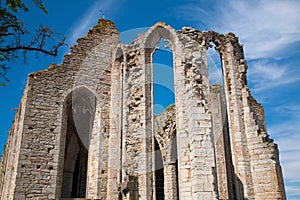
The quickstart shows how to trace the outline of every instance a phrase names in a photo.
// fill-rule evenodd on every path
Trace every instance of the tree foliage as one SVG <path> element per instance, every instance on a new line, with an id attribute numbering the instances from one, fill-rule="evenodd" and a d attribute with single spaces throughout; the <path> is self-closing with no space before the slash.
<path id="1" fill-rule="evenodd" d="M 56 56 L 58 53 L 58 49 L 65 44 L 65 38 L 58 34 L 54 32 L 48 27 L 41 25 L 40 26 L 33 35 L 25 28 L 25 23 L 18 18 L 17 14 L 21 11 L 25 12 L 29 12 L 29 9 L 25 3 L 23 3 L 23 0 L 0 0 L 0 80 L 9 81 L 7 77 L 7 73 L 10 67 L 6 64 L 22 59 L 25 63 L 26 60 L 27 52 L 32 51 L 52 56 Z M 31 0 L 34 4 L 34 5 L 40 9 L 46 14 L 48 13 L 42 1 L 43 0 Z M 0 85 L 5 84 L 1 81 L 0 81 Z"/>

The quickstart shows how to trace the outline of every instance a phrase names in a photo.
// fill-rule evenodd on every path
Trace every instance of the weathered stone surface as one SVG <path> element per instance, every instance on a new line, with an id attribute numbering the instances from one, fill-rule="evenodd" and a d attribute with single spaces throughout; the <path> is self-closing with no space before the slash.
<path id="1" fill-rule="evenodd" d="M 48 69 L 30 74 L 19 108 L 14 121 L 0 165 L 0 193 L 1 199 L 108 199 L 274 199 L 286 199 L 277 146 L 267 135 L 263 108 L 251 95 L 246 79 L 247 64 L 244 58 L 243 47 L 232 32 L 224 35 L 211 31 L 202 32 L 185 26 L 180 32 L 162 22 L 156 24 L 129 45 L 121 45 L 118 34 L 113 22 L 101 18 L 98 24 L 90 30 L 84 38 L 80 38 L 65 57 L 61 65 L 51 64 Z M 155 46 L 162 37 L 169 42 L 173 51 L 175 104 L 158 116 L 153 115 L 153 54 Z M 208 79 L 207 50 L 213 43 L 222 61 L 224 85 L 210 85 Z"/>

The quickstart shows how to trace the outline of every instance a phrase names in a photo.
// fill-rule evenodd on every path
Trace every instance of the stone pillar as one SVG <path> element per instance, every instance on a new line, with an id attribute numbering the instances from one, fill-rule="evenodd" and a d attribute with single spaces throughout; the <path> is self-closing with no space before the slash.
<path id="1" fill-rule="evenodd" d="M 174 163 L 165 163 L 164 166 L 164 184 L 165 200 L 174 200 L 178 199 L 177 186 L 177 175 L 176 162 Z"/>
<path id="2" fill-rule="evenodd" d="M 191 182 L 191 165 L 190 161 L 189 138 L 189 133 L 187 130 L 188 127 L 186 109 L 187 111 L 187 99 L 185 86 L 184 67 L 184 59 L 180 56 L 184 54 L 183 53 L 177 46 L 177 50 L 175 52 L 174 76 L 175 74 L 174 81 L 175 96 L 176 112 L 176 126 L 177 148 L 178 170 L 179 197 L 179 199 L 192 199 Z"/>
<path id="3" fill-rule="evenodd" d="M 153 188 L 152 187 L 153 182 L 152 163 L 153 146 L 152 123 L 152 108 L 151 77 L 152 68 L 146 64 L 150 63 L 150 52 L 145 49 L 135 48 L 137 49 L 129 49 L 124 52 L 125 58 L 124 89 L 124 130 L 123 134 L 124 142 L 124 157 L 123 168 L 124 170 L 122 175 L 124 184 L 127 185 L 129 196 L 134 196 L 133 199 L 139 198 L 140 199 L 149 199 L 152 195 Z"/>
<path id="4" fill-rule="evenodd" d="M 212 119 L 214 136 L 214 142 L 216 158 L 216 167 L 218 188 L 219 198 L 221 200 L 230 199 L 234 199 L 233 186 L 233 169 L 232 165 L 230 144 L 228 132 L 228 126 L 226 100 L 225 98 L 224 87 L 220 85 L 216 84 L 211 86 L 212 115 Z"/>
<path id="5" fill-rule="evenodd" d="M 144 131 L 143 136 L 145 146 L 143 147 L 144 149 L 142 152 L 143 157 L 140 161 L 140 166 L 142 166 L 141 171 L 143 174 L 143 178 L 142 183 L 145 184 L 143 189 L 139 190 L 143 192 L 143 199 L 149 199 L 153 194 L 153 172 L 154 174 L 153 168 L 154 164 L 153 161 L 154 143 L 153 138 L 154 140 L 153 119 L 154 119 L 153 112 L 153 66 L 152 49 L 146 47 L 142 55 L 144 59 L 143 61 L 144 65 L 144 74 L 142 77 L 142 82 L 145 86 L 144 92 L 145 102 L 144 106 L 145 112 L 143 117 L 145 121 L 140 125 L 144 124 Z"/>
<path id="6" fill-rule="evenodd" d="M 112 199 L 118 199 L 120 194 L 121 182 L 122 177 L 121 177 L 122 147 L 122 124 L 123 114 L 122 110 L 123 100 L 123 69 L 122 65 L 123 59 L 123 53 L 120 48 L 118 48 L 115 56 L 115 60 L 113 64 L 112 70 L 112 74 L 111 105 L 111 112 L 110 133 L 108 155 L 109 156 L 108 161 L 108 178 L 107 195 Z"/>
<path id="7" fill-rule="evenodd" d="M 100 176 L 99 178 L 101 167 L 101 163 L 102 157 L 101 152 L 101 148 L 103 140 L 101 132 L 101 109 L 99 103 L 98 101 L 95 114 L 95 117 L 91 134 L 90 144 L 88 152 L 89 152 L 88 156 L 88 160 L 87 181 L 87 195 L 86 193 L 87 198 L 96 198 L 94 197 L 100 198 L 99 183 L 100 185 Z"/>
<path id="8" fill-rule="evenodd" d="M 184 44 L 189 47 L 185 49 L 186 60 L 185 67 L 186 88 L 187 104 L 187 108 L 189 140 L 189 146 L 191 165 L 191 177 L 192 199 L 216 199 L 217 197 L 216 177 L 215 166 L 215 155 L 214 151 L 212 130 L 211 115 L 210 96 L 208 76 L 208 68 L 206 54 L 206 49 L 196 42 L 190 40 L 190 43 Z"/>
<path id="9" fill-rule="evenodd" d="M 247 144 L 247 138 L 246 136 L 243 118 L 242 91 L 243 86 L 241 82 L 241 78 L 238 72 L 239 68 L 238 61 L 235 56 L 236 51 L 234 51 L 233 43 L 227 42 L 224 47 L 221 56 L 223 68 L 224 84 L 228 108 L 229 129 L 231 141 L 231 145 L 233 158 L 233 162 L 235 169 L 235 176 L 236 198 L 241 199 L 245 198 L 252 199 L 254 195 L 252 178 L 251 174 L 250 161 Z"/>

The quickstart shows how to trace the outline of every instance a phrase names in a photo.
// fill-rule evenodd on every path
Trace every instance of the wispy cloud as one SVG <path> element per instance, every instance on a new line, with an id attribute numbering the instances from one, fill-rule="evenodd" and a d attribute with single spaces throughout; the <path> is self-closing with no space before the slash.
<path id="1" fill-rule="evenodd" d="M 267 90 L 273 88 L 282 86 L 296 82 L 300 80 L 300 76 L 298 72 L 290 68 L 289 66 L 285 65 L 281 65 L 277 64 L 279 63 L 260 60 L 251 63 L 251 67 L 249 67 L 248 74 L 249 79 L 252 84 L 253 84 L 253 88 L 252 88 L 254 92 L 259 92 Z"/>
<path id="2" fill-rule="evenodd" d="M 298 198 L 300 195 L 300 189 L 298 187 L 292 186 L 286 186 L 286 190 L 290 195 L 290 196 L 289 200 L 299 200 Z"/>
<path id="3" fill-rule="evenodd" d="M 290 104 L 286 105 L 277 106 L 274 110 L 276 114 L 281 115 L 284 120 L 278 124 L 274 124 L 269 127 L 269 133 L 274 137 L 276 142 L 279 143 L 281 164 L 282 164 L 283 172 L 286 184 L 286 190 L 290 197 L 296 196 L 300 197 L 300 176 L 299 172 L 300 166 L 300 160 L 298 159 L 300 150 L 299 142 L 300 140 L 300 123 L 299 125 L 300 117 L 300 105 Z"/>
<path id="4" fill-rule="evenodd" d="M 299 149 L 297 150 L 286 152 L 281 152 L 280 156 L 281 160 L 281 164 L 283 169 L 283 174 L 286 181 L 286 183 L 298 183 L 297 187 L 300 191 L 300 185 L 299 187 L 300 181 L 299 169 L 300 167 L 300 161 L 295 158 L 299 157 Z M 295 145 L 297 145 L 296 143 Z"/>
<path id="5" fill-rule="evenodd" d="M 208 72 L 209 82 L 212 84 L 223 84 L 222 71 L 220 56 L 216 53 L 216 51 L 211 48 L 207 51 L 208 68 Z"/>
<path id="6" fill-rule="evenodd" d="M 285 104 L 287 105 L 282 105 L 275 108 L 274 107 L 274 111 L 279 112 L 277 113 L 281 113 L 287 116 L 290 116 L 291 114 L 295 115 L 292 117 L 295 118 L 295 117 L 300 119 L 300 105 L 296 104 L 298 105 L 292 104 Z"/>
<path id="7" fill-rule="evenodd" d="M 77 38 L 82 37 L 88 32 L 89 28 L 93 27 L 97 22 L 98 18 L 102 18 L 102 12 L 101 14 L 100 10 L 104 11 L 104 13 L 109 10 L 110 11 L 110 15 L 113 15 L 116 11 L 122 4 L 125 0 L 118 0 L 120 1 L 114 0 L 108 0 L 104 1 L 95 1 L 95 3 L 91 5 L 89 9 L 80 17 L 80 20 L 75 23 L 70 30 L 69 38 L 68 42 L 72 44 L 75 43 Z"/>
<path id="8" fill-rule="evenodd" d="M 231 30 L 237 33 L 248 46 L 244 48 L 246 52 L 250 58 L 259 58 L 268 57 L 281 54 L 284 51 L 292 44 L 300 41 L 300 1 L 278 1 L 270 0 L 268 1 L 230 1 L 227 7 L 222 8 L 222 12 L 224 17 L 222 21 L 221 27 L 226 27 L 224 31 L 229 31 Z M 225 13 L 230 11 L 231 15 L 226 15 Z"/>
<path id="9" fill-rule="evenodd" d="M 292 156 L 292 160 L 296 160 L 294 159 L 300 156 L 293 157 L 295 156 L 290 152 L 294 151 L 297 151 L 298 156 L 299 155 L 300 149 L 299 143 L 300 139 L 300 125 L 299 123 L 300 117 L 297 117 L 293 120 L 289 120 L 282 123 L 271 126 L 268 128 L 270 135 L 274 138 L 276 138 L 276 142 L 280 143 L 279 147 L 281 152 L 283 153 L 287 153 Z M 282 159 L 286 161 L 287 157 L 285 155 Z M 299 176 L 299 182 L 300 180 L 300 175 L 298 172 Z M 300 160 L 297 161 L 300 163 Z"/>
<path id="10" fill-rule="evenodd" d="M 179 17 L 184 17 L 192 22 L 201 29 L 212 29 L 222 33 L 233 32 L 237 34 L 240 38 L 241 42 L 245 44 L 244 47 L 246 55 L 246 59 L 251 60 L 256 60 L 256 62 L 252 62 L 248 74 L 254 87 L 252 91 L 258 92 L 293 83 L 300 80 L 300 73 L 295 73 L 295 66 L 290 66 L 286 64 L 283 66 L 279 64 L 279 60 L 290 56 L 288 49 L 292 47 L 296 44 L 300 45 L 300 1 L 295 1 L 291 0 L 283 1 L 270 0 L 268 1 L 257 0 L 251 1 L 244 1 L 230 0 L 225 2 L 215 0 L 198 2 L 190 0 L 190 4 L 185 5 L 178 8 Z M 206 3 L 210 3 L 211 7 L 207 8 Z M 264 60 L 273 60 L 272 62 Z"/>
<path id="11" fill-rule="evenodd" d="M 283 52 L 291 45 L 300 41 L 300 1 L 291 0 L 283 1 L 272 0 L 264 1 L 260 0 L 248 1 L 243 0 L 241 1 L 234 0 L 224 1 L 212 1 L 216 3 L 208 2 L 214 7 L 208 10 L 203 9 L 204 4 L 192 2 L 194 5 L 186 5 L 178 9 L 178 11 L 182 16 L 186 16 L 186 19 L 193 20 L 198 26 L 216 30 L 220 32 L 235 32 L 240 38 L 242 43 L 246 44 L 245 49 L 246 54 L 249 59 L 265 58 L 276 55 L 279 56 L 284 56 Z"/>

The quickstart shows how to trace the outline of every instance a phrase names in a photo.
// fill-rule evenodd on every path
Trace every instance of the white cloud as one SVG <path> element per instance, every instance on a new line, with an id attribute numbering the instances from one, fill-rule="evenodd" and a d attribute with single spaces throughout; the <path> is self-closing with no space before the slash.
<path id="1" fill-rule="evenodd" d="M 300 161 L 295 158 L 299 157 L 299 147 L 298 150 L 286 152 L 281 152 L 280 156 L 282 168 L 283 168 L 283 172 L 285 179 L 288 183 L 292 183 L 299 182 L 300 184 L 300 176 L 299 171 L 300 165 Z M 300 187 L 299 184 L 297 187 L 298 187 L 300 191 Z"/>
<path id="2" fill-rule="evenodd" d="M 203 24 L 209 24 L 209 28 L 223 33 L 228 32 L 235 32 L 240 38 L 241 42 L 245 44 L 245 51 L 248 59 L 253 59 L 271 57 L 275 55 L 282 57 L 286 56 L 282 53 L 291 45 L 297 42 L 300 42 L 300 1 L 294 1 L 290 0 L 284 1 L 271 0 L 265 1 L 260 0 L 246 1 L 229 0 L 231 1 L 217 1 L 209 4 L 213 7 L 207 11 L 201 8 L 202 7 L 201 3 L 185 6 L 180 8 L 178 12 L 188 19 L 196 22 L 199 26 L 203 26 Z"/>
<path id="3" fill-rule="evenodd" d="M 192 21 L 199 27 L 206 27 L 217 31 L 221 33 L 232 32 L 236 33 L 244 45 L 247 60 L 255 59 L 257 61 L 250 64 L 248 74 L 250 82 L 254 84 L 253 92 L 265 91 L 273 88 L 290 84 L 300 80 L 299 72 L 297 73 L 294 66 L 287 65 L 282 66 L 276 62 L 283 58 L 290 57 L 288 49 L 294 43 L 300 43 L 300 1 L 286 0 L 288 1 L 278 1 L 274 0 L 264 1 L 260 0 L 248 1 L 243 0 L 241 1 L 234 0 L 224 1 L 209 1 L 211 6 L 207 9 L 207 1 L 198 2 L 190 0 L 191 4 L 183 6 L 178 9 L 179 16 L 184 17 L 188 20 Z M 261 58 L 271 58 L 273 62 L 262 61 Z"/>
<path id="4" fill-rule="evenodd" d="M 300 188 L 293 186 L 286 186 L 286 190 L 288 194 L 289 193 L 291 197 L 290 200 L 298 200 L 298 198 L 300 195 Z M 296 196 L 295 197 L 295 198 L 292 197 Z"/>
<path id="5" fill-rule="evenodd" d="M 111 12 L 110 15 L 112 15 L 118 8 L 123 2 L 123 0 L 119 0 L 117 3 L 117 0 L 107 0 L 105 1 L 95 1 L 95 3 L 91 5 L 91 6 L 80 18 L 80 20 L 75 23 L 70 30 L 69 38 L 69 42 L 73 44 L 75 43 L 77 38 L 83 37 L 88 31 L 88 30 L 96 24 L 98 19 L 102 17 L 102 12 L 101 14 L 100 10 L 104 11 L 104 13 L 109 10 Z"/>
<path id="6" fill-rule="evenodd" d="M 256 92 L 264 91 L 269 89 L 282 86 L 296 82 L 300 80 L 300 77 L 298 72 L 294 70 L 293 70 L 288 66 L 282 66 L 278 64 L 275 62 L 269 62 L 263 61 L 259 61 L 253 62 L 249 68 L 248 73 L 249 80 L 253 85 L 253 91 Z"/>
<path id="7" fill-rule="evenodd" d="M 299 144 L 300 138 L 300 105 L 291 104 L 293 105 L 287 104 L 274 108 L 275 114 L 278 114 L 283 119 L 281 123 L 271 125 L 269 129 L 268 129 L 270 134 L 272 138 L 275 138 L 275 142 L 279 144 L 280 154 L 280 159 L 283 171 L 283 173 L 286 185 L 286 189 L 288 194 L 290 198 L 294 196 L 300 196 L 300 175 L 299 171 L 300 167 L 300 159 L 299 161 L 300 148 Z"/>
<path id="8" fill-rule="evenodd" d="M 224 19 L 222 27 L 225 27 L 225 23 L 229 23 L 227 31 L 231 30 L 237 33 L 241 38 L 242 42 L 246 42 L 245 50 L 250 59 L 253 58 L 259 58 L 277 55 L 283 51 L 287 50 L 288 46 L 296 42 L 300 41 L 300 1 L 274 1 L 255 1 L 255 4 L 251 1 L 232 1 L 228 8 L 230 10 L 224 10 L 225 13 L 231 10 L 232 15 L 227 15 Z"/>
<path id="9" fill-rule="evenodd" d="M 300 105 L 288 104 L 284 105 L 282 105 L 275 108 L 274 107 L 274 111 L 279 112 L 277 113 L 282 113 L 286 115 L 290 115 L 289 116 L 292 114 L 296 116 L 293 117 L 297 116 L 295 117 L 300 118 Z"/>
<path id="10" fill-rule="evenodd" d="M 222 71 L 214 66 L 210 67 L 212 68 L 209 67 L 209 80 L 211 84 L 219 84 L 223 85 L 222 75 Z"/>
<path id="11" fill-rule="evenodd" d="M 213 48 L 209 48 L 207 52 L 208 70 L 208 74 L 210 83 L 213 84 L 219 84 L 223 85 L 222 70 L 221 62 L 219 54 L 217 54 L 217 53 Z"/>

